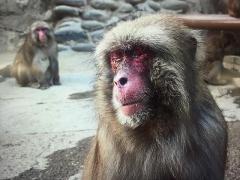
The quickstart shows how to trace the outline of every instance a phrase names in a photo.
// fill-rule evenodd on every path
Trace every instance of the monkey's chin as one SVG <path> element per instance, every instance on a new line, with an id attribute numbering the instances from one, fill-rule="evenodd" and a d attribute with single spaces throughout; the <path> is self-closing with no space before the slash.
<path id="1" fill-rule="evenodd" d="M 139 103 L 135 103 L 133 104 L 125 105 L 120 108 L 122 112 L 125 116 L 132 116 L 137 113 L 143 110 L 144 108 L 143 104 Z"/>
<path id="2" fill-rule="evenodd" d="M 116 114 L 118 122 L 124 126 L 128 127 L 133 129 L 144 123 L 149 117 L 151 111 L 149 107 L 140 102 L 136 102 L 131 104 L 126 104 L 124 105 L 121 103 L 115 98 L 112 99 L 113 106 L 116 111 Z"/>
<path id="3" fill-rule="evenodd" d="M 148 109 L 143 108 L 145 107 L 140 107 L 135 105 L 135 107 L 133 106 L 124 107 L 125 109 L 121 109 L 123 108 L 123 106 L 117 110 L 117 118 L 118 122 L 124 126 L 134 129 L 143 124 L 149 119 L 149 113 Z"/>

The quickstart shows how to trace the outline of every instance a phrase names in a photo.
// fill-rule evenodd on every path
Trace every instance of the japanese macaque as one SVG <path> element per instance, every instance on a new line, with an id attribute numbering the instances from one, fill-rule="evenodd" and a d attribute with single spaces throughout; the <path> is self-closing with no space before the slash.
<path id="1" fill-rule="evenodd" d="M 96 49 L 96 57 L 99 69 L 96 87 L 96 107 L 98 112 L 99 122 L 97 133 L 85 162 L 85 167 L 83 175 L 83 180 L 203 180 L 223 180 L 225 166 L 227 137 L 226 126 L 223 115 L 213 99 L 198 73 L 198 62 L 203 55 L 203 49 L 201 41 L 197 34 L 183 26 L 181 21 L 171 16 L 157 15 L 142 17 L 133 21 L 121 23 L 107 33 Z"/>
<path id="2" fill-rule="evenodd" d="M 215 85 L 224 85 L 231 82 L 233 77 L 240 77 L 240 73 L 236 72 L 231 72 L 231 71 L 224 68 L 223 63 L 224 56 L 229 55 L 233 55 L 240 56 L 240 33 L 235 31 L 209 31 L 206 37 L 206 57 L 203 64 L 204 74 L 204 78 L 207 83 Z"/>
<path id="3" fill-rule="evenodd" d="M 11 76 L 15 77 L 19 85 L 24 86 L 29 86 L 37 88 L 45 89 L 52 85 L 52 84 L 56 85 L 60 84 L 59 76 L 58 57 L 57 44 L 54 35 L 53 31 L 50 25 L 43 21 L 37 21 L 30 26 L 29 31 L 23 44 L 18 51 L 14 61 L 12 65 L 0 70 L 0 75 L 7 76 Z"/>
<path id="4" fill-rule="evenodd" d="M 240 74 L 236 72 L 226 71 L 228 70 L 224 69 L 223 62 L 224 56 L 229 55 L 233 55 L 240 56 L 240 33 L 237 31 L 208 31 L 206 38 L 206 48 L 207 52 L 206 54 L 206 58 L 203 65 L 204 71 L 204 79 L 205 79 L 207 83 L 215 85 L 224 85 L 231 82 L 232 81 L 232 77 L 240 77 Z M 232 16 L 236 17 L 240 17 L 240 1 L 238 0 L 226 0 L 222 1 L 218 1 L 221 2 L 226 5 L 222 8 L 223 12 L 227 13 L 227 12 Z"/>
<path id="5" fill-rule="evenodd" d="M 234 17 L 240 17 L 240 1 L 238 0 L 228 0 L 228 11 L 229 15 L 233 16 Z"/>

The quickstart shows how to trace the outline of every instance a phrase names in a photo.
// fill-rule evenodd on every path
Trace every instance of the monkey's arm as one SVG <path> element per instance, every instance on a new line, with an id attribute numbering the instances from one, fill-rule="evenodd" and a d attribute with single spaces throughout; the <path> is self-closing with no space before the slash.
<path id="1" fill-rule="evenodd" d="M 224 149 L 226 150 L 226 146 L 228 137 L 227 136 L 226 123 L 220 109 L 219 109 L 215 103 L 215 102 L 212 103 L 208 102 L 204 102 L 200 108 L 199 109 L 199 120 L 197 124 L 197 128 L 199 133 L 199 135 L 203 141 L 201 142 L 202 146 L 202 151 L 203 151 L 202 155 L 203 157 L 201 158 L 205 158 L 208 159 L 208 163 L 203 166 L 209 167 L 207 168 L 211 177 L 209 176 L 209 179 L 220 179 L 218 180 L 223 179 L 224 175 L 224 170 L 225 168 L 224 163 L 221 163 L 222 159 L 225 163 L 226 162 L 226 151 L 216 151 L 218 149 Z M 217 162 L 219 163 L 214 163 Z"/>
<path id="2" fill-rule="evenodd" d="M 91 146 L 91 148 L 88 154 L 86 160 L 85 158 L 84 169 L 83 180 L 96 180 L 100 178 L 101 180 L 99 172 L 101 165 L 100 161 L 101 162 L 100 158 L 98 142 L 96 137 L 94 137 Z"/>
<path id="3" fill-rule="evenodd" d="M 61 83 L 60 84 L 59 70 L 59 66 L 58 62 L 57 57 L 50 57 L 50 69 L 53 80 L 53 84 L 56 85 L 60 85 Z"/>

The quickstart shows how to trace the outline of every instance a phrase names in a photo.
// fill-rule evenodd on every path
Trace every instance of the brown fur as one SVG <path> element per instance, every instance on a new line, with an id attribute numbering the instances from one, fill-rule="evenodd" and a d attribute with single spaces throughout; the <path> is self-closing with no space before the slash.
<path id="1" fill-rule="evenodd" d="M 240 77 L 240 74 L 232 72 L 225 70 L 223 66 L 223 62 L 224 56 L 229 55 L 233 55 L 240 56 L 240 33 L 235 31 L 209 31 L 206 37 L 206 51 L 207 51 L 205 60 L 203 66 L 205 76 L 204 78 L 208 83 L 216 85 L 223 85 L 229 83 L 231 80 L 231 76 L 234 77 L 236 76 Z M 230 76 L 227 75 L 230 74 L 232 75 Z"/>
<path id="2" fill-rule="evenodd" d="M 11 74 L 11 76 L 15 77 L 18 84 L 22 86 L 30 86 L 39 88 L 43 89 L 47 88 L 52 84 L 56 84 L 56 85 L 60 84 L 59 79 L 58 64 L 58 60 L 57 43 L 56 43 L 52 28 L 47 23 L 42 21 L 39 21 L 32 24 L 29 29 L 29 33 L 27 35 L 23 44 L 18 51 L 14 61 L 12 65 L 5 68 L 0 71 L 0 73 L 4 76 Z M 47 40 L 45 43 L 41 43 L 38 38 L 34 31 L 39 27 L 43 27 L 48 29 L 47 36 Z M 9 72 L 10 69 L 10 74 Z"/>
<path id="3" fill-rule="evenodd" d="M 234 17 L 240 17 L 240 1 L 238 0 L 228 0 L 228 14 Z"/>
<path id="4" fill-rule="evenodd" d="M 232 81 L 232 77 L 240 77 L 240 74 L 226 70 L 223 66 L 223 59 L 225 55 L 233 55 L 240 56 L 240 33 L 236 31 L 208 31 L 206 38 L 206 49 L 207 51 L 206 58 L 203 65 L 204 73 L 205 77 L 204 78 L 209 84 L 218 85 L 223 85 L 228 83 Z M 240 17 L 240 0 L 218 0 L 213 4 L 215 4 L 219 12 L 226 14 L 227 12 L 231 16 Z"/>
<path id="5" fill-rule="evenodd" d="M 99 119 L 99 123 L 97 133 L 85 162 L 83 177 L 84 180 L 192 180 L 224 180 L 224 174 L 227 137 L 226 126 L 224 119 L 220 111 L 198 73 L 198 62 L 202 57 L 202 53 L 201 43 L 197 41 L 194 34 L 173 17 L 157 15 L 140 18 L 136 20 L 122 23 L 107 33 L 102 41 L 97 48 L 96 53 L 99 69 L 99 75 L 96 86 L 96 103 Z M 144 75 L 150 82 L 148 94 L 151 98 L 145 105 L 149 105 L 149 116 L 139 115 L 140 120 L 138 125 L 130 127 L 122 123 L 122 116 L 117 116 L 119 109 L 114 108 L 113 86 L 114 74 L 111 70 L 109 62 L 108 55 L 112 50 L 124 47 L 131 47 L 131 44 L 148 46 L 155 54 L 154 59 L 149 59 L 150 65 L 150 72 Z"/>

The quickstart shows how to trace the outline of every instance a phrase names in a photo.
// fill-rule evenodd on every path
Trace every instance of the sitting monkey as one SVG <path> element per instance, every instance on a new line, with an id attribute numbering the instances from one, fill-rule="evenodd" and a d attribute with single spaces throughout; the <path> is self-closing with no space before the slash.
<path id="1" fill-rule="evenodd" d="M 43 21 L 37 21 L 30 26 L 29 31 L 27 35 L 23 44 L 18 51 L 14 61 L 12 65 L 6 67 L 0 70 L 0 75 L 5 77 L 10 76 L 15 77 L 18 84 L 22 86 L 28 86 L 43 89 L 45 89 L 52 85 L 60 85 L 59 75 L 58 58 L 57 44 L 54 35 L 53 31 L 49 24 Z"/>

